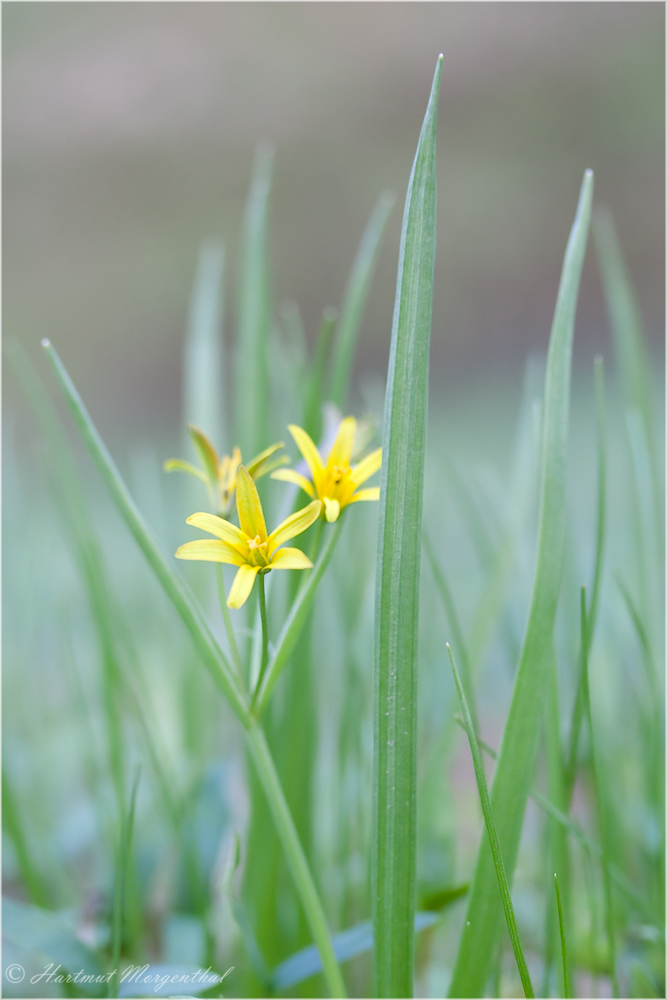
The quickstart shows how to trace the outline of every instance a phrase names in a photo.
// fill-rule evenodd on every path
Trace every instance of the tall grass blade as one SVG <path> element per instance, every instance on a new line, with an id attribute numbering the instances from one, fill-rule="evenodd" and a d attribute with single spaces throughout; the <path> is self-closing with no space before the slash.
<path id="1" fill-rule="evenodd" d="M 473 680 L 465 641 L 453 595 L 442 568 L 436 557 L 426 529 L 423 530 L 423 546 L 450 625 L 461 668 L 461 673 L 463 684 L 475 731 L 479 731 L 474 692 Z"/>
<path id="2" fill-rule="evenodd" d="M 565 934 L 562 902 L 557 873 L 554 871 L 554 882 L 556 894 L 561 945 L 563 971 L 564 991 L 564 995 L 567 1000 L 572 996 L 567 955 L 567 951 Z"/>
<path id="3" fill-rule="evenodd" d="M 586 605 L 586 590 L 582 585 L 580 600 L 582 668 L 585 714 L 589 730 L 591 767 L 598 818 L 601 842 L 604 854 L 603 861 L 603 877 L 605 908 L 605 922 L 608 942 L 613 990 L 615 998 L 620 996 L 616 965 L 616 955 L 613 908 L 610 879 L 607 861 L 609 853 L 607 827 L 607 819 L 602 794 L 601 778 L 596 753 L 596 743 L 594 735 L 590 695 L 588 663 L 588 657 L 590 646 Z"/>
<path id="4" fill-rule="evenodd" d="M 595 552 L 590 605 L 587 615 L 588 626 L 586 632 L 588 642 L 592 645 L 597 619 L 601 582 L 606 530 L 606 511 L 607 507 L 606 492 L 607 473 L 606 414 L 604 379 L 604 366 L 602 357 L 596 356 L 594 363 L 594 386 L 598 458 L 597 471 L 597 499 Z M 565 774 L 565 812 L 569 809 L 576 779 L 578 746 L 584 706 L 584 685 L 583 664 L 587 661 L 588 651 L 585 656 L 579 656 L 580 669 L 570 728 L 568 752 Z"/>
<path id="5" fill-rule="evenodd" d="M 111 934 L 111 947 L 113 974 L 109 982 L 109 997 L 115 997 L 118 992 L 120 959 L 124 935 L 125 905 L 127 891 L 136 802 L 140 773 L 138 768 L 133 784 L 128 807 L 123 812 L 117 855 Z"/>
<path id="6" fill-rule="evenodd" d="M 2 816 L 3 830 L 8 834 L 15 852 L 18 867 L 30 900 L 38 907 L 44 908 L 48 906 L 49 895 L 43 877 L 34 857 L 24 827 L 19 806 L 12 786 L 10 782 L 3 761 L 2 772 Z"/>
<path id="7" fill-rule="evenodd" d="M 529 796 L 546 815 L 553 819 L 577 839 L 587 853 L 599 859 L 604 859 L 605 855 L 601 846 L 589 837 L 579 825 L 559 809 L 541 791 L 532 785 L 529 790 Z M 628 899 L 632 901 L 639 912 L 648 920 L 653 920 L 653 915 L 646 901 L 633 884 L 612 862 L 607 862 L 611 878 Z M 494 760 L 497 760 L 497 754 L 495 750 L 482 740 L 478 738 L 478 746 Z M 456 716 L 456 721 L 465 729 L 462 719 Z"/>
<path id="8" fill-rule="evenodd" d="M 435 251 L 436 199 L 435 161 L 437 109 L 442 60 L 439 56 L 407 192 L 401 238 L 384 422 L 375 607 L 372 887 L 376 995 L 380 997 L 412 997 L 413 982 L 416 855 L 417 646 L 423 485 L 427 408 L 429 348 Z"/>
<path id="9" fill-rule="evenodd" d="M 245 458 L 258 454 L 267 445 L 269 385 L 267 360 L 271 319 L 271 310 L 267 245 L 268 208 L 273 156 L 273 146 L 260 146 L 256 152 L 251 185 L 246 204 L 244 223 L 242 272 L 238 314 L 237 343 L 236 354 L 235 437 Z"/>
<path id="10" fill-rule="evenodd" d="M 307 390 L 304 400 L 304 410 L 303 427 L 315 442 L 320 442 L 322 433 L 322 415 L 321 408 L 322 402 L 325 398 L 324 385 L 324 377 L 338 315 L 334 309 L 326 308 L 323 313 L 316 342 Z"/>
<path id="11" fill-rule="evenodd" d="M 46 339 L 43 344 L 81 435 L 117 508 L 190 633 L 202 659 L 217 685 L 223 692 L 242 725 L 248 726 L 249 716 L 245 699 L 236 679 L 233 668 L 220 647 L 187 585 L 171 566 L 165 553 L 140 513 L 68 373 L 50 342 Z"/>
<path id="12" fill-rule="evenodd" d="M 77 427 L 92 456 L 116 506 L 191 635 L 198 652 L 244 728 L 250 751 L 270 806 L 274 821 L 306 915 L 321 956 L 329 987 L 333 996 L 344 996 L 344 990 L 329 939 L 324 913 L 289 811 L 264 735 L 251 716 L 244 696 L 238 685 L 233 669 L 212 633 L 201 611 L 186 585 L 171 567 L 162 549 L 143 520 L 64 366 L 50 342 L 46 340 L 43 344 L 74 418 Z"/>
<path id="13" fill-rule="evenodd" d="M 380 240 L 395 200 L 394 193 L 384 191 L 380 196 L 364 232 L 347 284 L 339 322 L 337 327 L 332 376 L 329 398 L 342 410 L 346 410 L 353 360 L 364 308 L 374 271 Z"/>
<path id="14" fill-rule="evenodd" d="M 224 245 L 211 242 L 201 247 L 190 307 L 183 360 L 183 427 L 191 424 L 201 429 L 218 448 L 224 447 L 226 426 L 225 413 L 223 327 L 224 305 L 223 287 L 224 261 Z"/>
<path id="15" fill-rule="evenodd" d="M 447 642 L 446 646 L 449 656 L 462 711 L 464 725 L 469 741 L 484 819 L 506 920 L 524 992 L 526 997 L 534 997 L 532 984 L 520 941 L 512 902 L 488 791 L 481 755 L 471 715 L 460 677 L 455 662 L 450 646 Z"/>
<path id="16" fill-rule="evenodd" d="M 545 386 L 541 464 L 541 487 L 538 549 L 529 616 L 491 795 L 500 844 L 509 882 L 514 874 L 524 813 L 535 761 L 542 706 L 542 696 L 560 589 L 565 537 L 565 490 L 571 359 L 576 304 L 590 221 L 593 187 L 592 171 L 585 172 L 576 215 L 567 246 L 550 339 Z M 494 883 L 493 857 L 485 839 L 479 850 L 467 913 L 450 988 L 450 997 L 482 997 L 490 973 L 499 926 L 500 902 Z"/>
<path id="17" fill-rule="evenodd" d="M 597 209 L 593 221 L 593 233 L 611 327 L 617 368 L 622 383 L 626 407 L 642 414 L 647 439 L 653 448 L 655 444 L 654 437 L 653 388 L 646 339 L 638 306 L 622 254 L 612 215 L 607 209 Z"/>

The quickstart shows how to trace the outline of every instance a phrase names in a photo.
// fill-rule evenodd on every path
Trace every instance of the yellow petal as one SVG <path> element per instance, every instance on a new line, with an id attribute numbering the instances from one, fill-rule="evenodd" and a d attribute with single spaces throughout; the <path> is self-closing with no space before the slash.
<path id="1" fill-rule="evenodd" d="M 260 466 L 272 455 L 278 450 L 284 446 L 284 442 L 280 442 L 272 445 L 263 451 L 252 460 L 248 464 L 246 468 L 250 475 L 254 478 L 258 478 L 257 474 Z M 258 475 L 262 475 L 261 471 Z"/>
<path id="2" fill-rule="evenodd" d="M 241 545 L 246 544 L 247 540 L 239 528 L 232 523 L 224 519 L 212 514 L 202 512 L 198 512 L 188 517 L 186 523 L 215 535 L 218 538 L 232 545 Z"/>
<path id="3" fill-rule="evenodd" d="M 338 519 L 340 511 L 340 503 L 336 500 L 324 496 L 323 501 L 325 509 L 326 520 L 331 523 L 336 521 Z"/>
<path id="4" fill-rule="evenodd" d="M 204 539 L 186 543 L 178 548 L 175 554 L 176 558 L 189 560 L 210 561 L 241 566 L 245 564 L 245 558 L 231 546 L 224 542 L 211 539 Z"/>
<path id="5" fill-rule="evenodd" d="M 209 480 L 213 484 L 217 483 L 219 458 L 215 449 L 207 437 L 200 429 L 193 425 L 188 425 L 188 430 L 197 451 L 199 455 Z"/>
<path id="6" fill-rule="evenodd" d="M 352 503 L 360 501 L 375 501 L 379 500 L 380 492 L 380 487 L 372 487 L 358 492 L 353 495 L 349 502 Z"/>
<path id="7" fill-rule="evenodd" d="M 197 477 L 198 478 L 208 485 L 209 481 L 205 474 L 199 469 L 190 463 L 180 460 L 173 459 L 165 461 L 163 469 L 168 472 L 176 470 L 186 472 Z"/>
<path id="8" fill-rule="evenodd" d="M 381 467 L 382 455 L 382 448 L 379 448 L 361 461 L 352 469 L 350 477 L 356 485 L 360 485 L 373 475 Z"/>
<path id="9" fill-rule="evenodd" d="M 319 452 L 311 438 L 306 431 L 296 425 L 289 425 L 289 429 L 302 455 L 308 464 L 313 475 L 323 470 L 324 466 Z"/>
<path id="10" fill-rule="evenodd" d="M 270 559 L 275 550 L 286 541 L 300 534 L 313 524 L 320 514 L 322 505 L 318 499 L 291 515 L 272 532 L 268 540 L 268 549 Z"/>
<path id="11" fill-rule="evenodd" d="M 261 543 L 267 541 L 267 532 L 261 504 L 255 483 L 243 465 L 240 465 L 237 472 L 236 481 L 236 498 L 240 529 L 251 539 L 255 539 L 258 535 Z"/>
<path id="12" fill-rule="evenodd" d="M 229 608 L 237 609 L 243 606 L 249 596 L 253 586 L 259 567 L 252 567 L 247 565 L 241 565 L 238 570 L 231 587 L 228 598 L 226 603 Z"/>
<path id="13" fill-rule="evenodd" d="M 312 483 L 303 476 L 292 469 L 281 469 L 270 474 L 272 479 L 293 483 L 299 486 L 310 496 L 314 497 L 314 491 Z"/>
<path id="14" fill-rule="evenodd" d="M 357 423 L 355 417 L 349 417 L 344 419 L 341 423 L 327 462 L 327 467 L 330 468 L 337 466 L 345 468 L 349 466 L 356 429 Z"/>
<path id="15" fill-rule="evenodd" d="M 271 560 L 270 565 L 271 569 L 307 569 L 312 567 L 312 562 L 300 549 L 288 547 L 275 552 Z"/>

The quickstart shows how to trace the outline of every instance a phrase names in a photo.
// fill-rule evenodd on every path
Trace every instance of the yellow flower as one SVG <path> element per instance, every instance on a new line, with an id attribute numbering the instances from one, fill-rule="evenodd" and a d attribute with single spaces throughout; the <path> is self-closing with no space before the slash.
<path id="1" fill-rule="evenodd" d="M 236 499 L 240 528 L 225 519 L 206 513 L 196 513 L 187 519 L 187 523 L 215 535 L 217 540 L 208 539 L 189 542 L 179 547 L 175 554 L 177 558 L 225 563 L 239 566 L 227 600 L 228 608 L 240 608 L 248 598 L 257 575 L 267 573 L 274 569 L 307 569 L 312 567 L 312 561 L 298 548 L 277 549 L 286 541 L 302 533 L 318 519 L 322 506 L 319 500 L 314 501 L 285 520 L 268 536 L 262 508 L 254 481 L 242 464 L 236 473 Z"/>
<path id="2" fill-rule="evenodd" d="M 295 425 L 289 425 L 289 429 L 298 447 L 311 470 L 312 482 L 294 470 L 284 469 L 272 473 L 272 478 L 297 484 L 312 497 L 317 496 L 323 503 L 326 520 L 330 522 L 336 521 L 342 509 L 353 502 L 379 500 L 380 487 L 373 487 L 354 492 L 381 467 L 382 449 L 377 449 L 351 468 L 350 463 L 357 425 L 355 417 L 347 417 L 342 421 L 325 466 L 319 451 L 306 431 Z"/>
<path id="3" fill-rule="evenodd" d="M 188 430 L 202 463 L 203 471 L 190 463 L 181 460 L 173 459 L 164 463 L 165 471 L 180 470 L 195 476 L 204 482 L 207 486 L 211 503 L 221 514 L 227 514 L 231 509 L 235 490 L 237 471 L 243 460 L 238 446 L 234 448 L 231 456 L 225 455 L 220 458 L 212 444 L 203 432 L 193 425 L 189 425 Z M 247 466 L 247 471 L 256 480 L 289 460 L 284 456 L 268 461 L 284 444 L 280 442 L 272 445 L 254 458 Z"/>

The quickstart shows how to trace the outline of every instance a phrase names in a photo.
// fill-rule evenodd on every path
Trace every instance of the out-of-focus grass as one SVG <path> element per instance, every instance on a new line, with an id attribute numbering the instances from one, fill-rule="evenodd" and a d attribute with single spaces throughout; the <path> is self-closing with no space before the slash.
<path id="1" fill-rule="evenodd" d="M 298 901 L 267 824 L 250 832 L 248 782 L 240 731 L 161 592 L 85 463 L 56 434 L 58 416 L 42 411 L 50 436 L 32 426 L 29 449 L 17 455 L 11 419 L 5 425 L 4 844 L 6 964 L 20 960 L 32 975 L 48 961 L 111 967 L 115 948 L 124 961 L 234 968 L 224 992 L 265 991 L 275 965 L 308 943 Z M 661 995 L 664 951 L 664 739 L 663 618 L 653 592 L 664 571 L 654 486 L 662 480 L 659 412 L 662 390 L 648 367 L 642 389 L 654 399 L 652 432 L 637 409 L 611 348 L 606 357 L 606 538 L 595 633 L 587 657 L 588 690 L 576 754 L 571 819 L 562 822 L 567 800 L 528 807 L 511 896 L 530 975 L 553 995 L 559 990 L 549 935 L 558 932 L 550 822 L 570 831 L 564 845 L 563 916 L 573 994 L 611 990 L 613 952 L 621 996 Z M 439 913 L 421 923 L 416 952 L 416 993 L 435 997 L 447 991 L 465 910 L 461 903 L 484 829 L 475 782 L 455 718 L 457 697 L 443 658 L 444 643 L 463 644 L 481 735 L 493 751 L 499 747 L 529 605 L 536 543 L 543 361 L 530 358 L 523 383 L 490 372 L 446 395 L 432 383 L 423 516 L 435 566 L 445 568 L 437 587 L 426 559 L 422 573 L 419 650 L 417 910 Z M 313 608 L 311 626 L 276 680 L 270 715 L 270 739 L 282 775 L 296 782 L 286 793 L 334 933 L 361 926 L 370 916 L 373 600 L 377 505 L 360 504 L 350 509 Z M 598 452 L 592 366 L 581 359 L 574 373 L 568 471 L 566 554 L 554 642 L 559 705 L 540 746 L 534 799 L 554 798 L 549 744 L 565 754 L 581 671 L 580 587 L 591 582 L 596 550 Z M 175 477 L 162 474 L 161 462 L 181 449 L 181 429 L 169 441 L 126 457 L 132 493 L 169 551 L 181 540 L 187 501 Z M 282 439 L 286 421 L 301 421 L 312 383 L 302 373 L 323 373 L 306 357 L 294 309 L 283 310 L 283 333 L 271 327 L 266 355 L 281 364 L 269 367 L 272 439 Z M 370 995 L 373 987 L 366 929 L 355 932 L 345 975 L 350 995 Z M 212 567 L 194 564 L 187 569 L 223 648 L 226 641 Z M 260 929 L 253 921 L 261 888 L 241 890 L 252 852 L 275 852 L 259 868 L 273 879 Z M 495 959 L 494 992 L 513 996 L 521 986 L 505 936 Z M 276 643 L 295 586 L 284 579 L 270 593 L 270 631 Z M 258 484 L 263 500 L 276 511 L 284 501 L 284 485 L 265 479 Z M 362 385 L 372 426 L 381 426 L 380 393 Z M 240 646 L 252 645 L 252 618 L 236 624 Z M 137 766 L 141 767 L 130 840 L 128 814 Z M 323 988 L 320 980 L 292 981 L 308 995 Z M 241 866 L 227 865 L 241 836 Z M 34 995 L 56 995 L 54 984 L 34 987 Z M 312 954 L 301 968 L 312 976 Z"/>

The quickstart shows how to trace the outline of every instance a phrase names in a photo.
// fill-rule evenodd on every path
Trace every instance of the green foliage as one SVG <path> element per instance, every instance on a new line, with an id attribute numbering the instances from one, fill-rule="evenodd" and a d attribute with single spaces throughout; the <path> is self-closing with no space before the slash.
<path id="1" fill-rule="evenodd" d="M 378 997 L 412 996 L 413 983 L 416 852 L 417 651 L 422 509 L 426 435 L 430 333 L 435 246 L 436 175 L 435 170 L 437 109 L 442 60 L 440 56 L 409 182 L 403 219 L 384 419 L 376 595 L 374 670 L 374 723 L 372 892 L 376 987 Z"/>
<path id="2" fill-rule="evenodd" d="M 246 460 L 286 436 L 286 423 L 304 424 L 326 453 L 338 419 L 328 401 L 347 407 L 364 307 L 392 199 L 382 195 L 363 236 L 337 316 L 327 308 L 310 354 L 296 305 L 279 307 L 280 329 L 273 322 L 267 244 L 271 151 L 258 151 L 244 222 L 235 349 L 222 347 L 224 250 L 217 242 L 201 250 L 184 344 L 183 419 L 157 447 L 128 449 L 129 475 L 121 475 L 53 347 L 46 354 L 107 491 L 86 471 L 29 359 L 9 342 L 7 356 L 40 427 L 5 422 L 3 868 L 5 961 L 40 972 L 46 961 L 99 978 L 84 994 L 137 996 L 140 987 L 121 978 L 127 965 L 157 962 L 165 975 L 209 966 L 224 980 L 206 995 L 382 995 L 517 995 L 534 980 L 547 995 L 664 995 L 664 560 L 658 387 L 628 272 L 608 216 L 594 223 L 617 368 L 596 358 L 593 375 L 575 367 L 568 439 L 573 321 L 593 185 L 587 175 L 564 264 L 542 393 L 541 360 L 529 358 L 523 387 L 499 375 L 461 388 L 435 380 L 425 458 L 429 327 L 435 232 L 435 128 L 439 64 L 406 199 L 384 425 L 381 503 L 350 504 L 335 525 L 317 522 L 299 542 L 314 569 L 268 576 L 261 610 L 256 589 L 240 612 L 226 607 L 231 567 L 173 563 L 170 553 L 187 538 L 184 517 L 207 504 L 204 483 L 162 474 L 163 459 L 182 452 L 186 421 L 202 429 L 187 438 L 199 479 L 214 476 L 209 438 L 222 457 L 241 445 Z M 305 503 L 303 492 L 265 476 L 257 485 L 273 526 Z M 372 450 L 381 407 L 362 383 L 369 418 L 359 422 L 359 448 Z M 470 738 L 477 788 L 458 739 L 456 721 Z M 461 674 L 442 672 L 443 641 L 449 640 Z M 78 985 L 44 985 L 43 995 L 84 995 Z M 489 795 L 479 753 L 495 771 Z M 269 447 L 255 473 L 280 461 Z M 5 977 L 6 995 L 23 994 Z"/>

